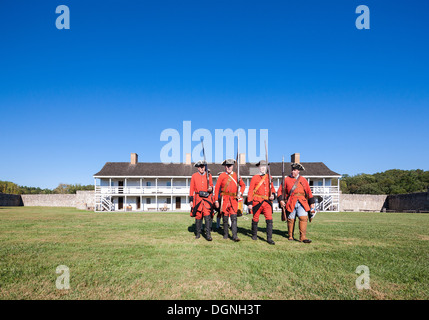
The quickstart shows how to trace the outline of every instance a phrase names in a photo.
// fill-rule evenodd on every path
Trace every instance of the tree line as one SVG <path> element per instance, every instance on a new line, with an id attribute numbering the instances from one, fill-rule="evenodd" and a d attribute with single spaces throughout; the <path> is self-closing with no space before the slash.
<path id="1" fill-rule="evenodd" d="M 340 188 L 342 193 L 353 194 L 403 194 L 415 192 L 424 192 L 428 190 L 429 182 L 429 171 L 419 170 L 406 170 L 392 169 L 384 172 L 372 174 L 365 174 L 363 173 L 352 176 L 346 174 L 342 175 L 340 182 Z"/>
<path id="2" fill-rule="evenodd" d="M 94 190 L 94 185 L 68 184 L 60 183 L 56 188 L 52 189 L 47 188 L 43 189 L 39 187 L 20 186 L 12 182 L 6 181 L 0 181 L 0 193 L 15 194 L 75 194 L 79 190 Z"/>

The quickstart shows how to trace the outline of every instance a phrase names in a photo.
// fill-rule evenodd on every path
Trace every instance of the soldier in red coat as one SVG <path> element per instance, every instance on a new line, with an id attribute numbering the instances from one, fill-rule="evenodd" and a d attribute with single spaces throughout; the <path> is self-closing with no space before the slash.
<path id="1" fill-rule="evenodd" d="M 190 195 L 191 217 L 195 217 L 196 233 L 196 239 L 199 239 L 202 229 L 202 220 L 204 217 L 205 223 L 206 240 L 212 241 L 211 232 L 211 223 L 213 207 L 213 183 L 211 174 L 206 172 L 206 161 L 198 161 L 194 166 L 198 168 L 198 171 L 192 175 L 190 186 Z"/>
<path id="2" fill-rule="evenodd" d="M 267 243 L 274 245 L 275 243 L 272 239 L 273 226 L 272 207 L 272 202 L 275 198 L 275 189 L 272 183 L 270 183 L 272 177 L 267 174 L 267 164 L 265 160 L 262 160 L 255 165 L 259 167 L 260 174 L 254 175 L 250 183 L 247 200 L 249 204 L 248 205 L 249 210 L 253 211 L 252 228 L 252 239 L 257 241 L 257 236 L 259 217 L 261 213 L 264 215 L 267 227 Z"/>
<path id="3" fill-rule="evenodd" d="M 231 218 L 232 239 L 236 242 L 241 241 L 237 236 L 237 218 L 238 200 L 242 200 L 242 195 L 245 189 L 245 184 L 241 179 L 237 182 L 237 174 L 233 170 L 233 166 L 235 163 L 235 159 L 228 159 L 221 162 L 225 167 L 225 172 L 221 173 L 216 183 L 214 198 L 216 208 L 218 208 L 223 218 L 224 239 L 228 239 L 228 219 Z M 220 195 L 220 203 L 218 201 Z"/>
<path id="4" fill-rule="evenodd" d="M 306 234 L 308 218 L 308 214 L 310 211 L 310 215 L 315 213 L 315 200 L 313 197 L 308 181 L 300 175 L 300 170 L 306 170 L 300 163 L 293 163 L 291 167 L 291 175 L 285 178 L 278 190 L 278 200 L 281 206 L 286 208 L 289 240 L 294 240 L 293 235 L 294 225 L 296 216 L 298 216 L 299 222 L 300 242 L 311 243 L 311 240 L 306 238 Z M 286 194 L 283 196 L 283 183 L 286 187 Z"/>

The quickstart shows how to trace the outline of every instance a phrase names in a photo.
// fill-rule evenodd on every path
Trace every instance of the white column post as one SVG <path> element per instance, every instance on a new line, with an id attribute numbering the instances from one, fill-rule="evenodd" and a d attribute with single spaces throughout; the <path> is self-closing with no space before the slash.
<path id="1" fill-rule="evenodd" d="M 96 184 L 96 178 L 94 178 L 94 205 L 95 203 L 94 207 L 94 211 L 97 211 L 97 199 Z"/>
<path id="2" fill-rule="evenodd" d="M 173 178 L 171 178 L 171 205 L 170 203 L 171 207 L 172 212 L 173 210 Z"/>
<path id="3" fill-rule="evenodd" d="M 186 178 L 186 192 L 185 205 L 189 205 L 189 195 L 188 178 Z"/>
<path id="4" fill-rule="evenodd" d="M 338 190 L 337 188 L 338 200 L 338 213 L 340 210 L 340 178 L 337 178 L 337 186 Z"/>

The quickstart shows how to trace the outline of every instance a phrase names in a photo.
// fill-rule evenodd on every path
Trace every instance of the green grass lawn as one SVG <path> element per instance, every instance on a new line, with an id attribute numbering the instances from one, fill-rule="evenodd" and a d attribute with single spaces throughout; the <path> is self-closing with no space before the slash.
<path id="1" fill-rule="evenodd" d="M 260 222 L 259 240 L 254 241 L 250 239 L 251 219 L 238 218 L 240 243 L 222 239 L 222 234 L 213 231 L 213 241 L 209 242 L 202 238 L 194 240 L 193 219 L 186 213 L 97 213 L 67 208 L 39 207 L 0 207 L 0 299 L 390 299 L 429 299 L 429 214 L 406 213 L 320 213 L 308 228 L 308 236 L 314 243 L 306 244 L 286 240 L 287 227 L 280 219 L 280 214 L 276 213 L 274 220 L 274 247 L 266 243 L 265 222 L 263 218 Z M 70 269 L 70 290 L 56 289 L 56 267 L 64 264 Z M 370 290 L 357 290 L 355 283 L 359 275 L 355 271 L 359 265 L 368 266 L 370 271 Z"/>

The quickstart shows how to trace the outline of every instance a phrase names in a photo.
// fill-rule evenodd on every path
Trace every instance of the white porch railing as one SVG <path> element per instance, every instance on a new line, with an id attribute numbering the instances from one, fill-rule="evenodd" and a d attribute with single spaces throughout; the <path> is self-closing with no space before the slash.
<path id="1" fill-rule="evenodd" d="M 319 195 L 328 194 L 338 194 L 339 192 L 339 187 L 337 186 L 311 186 L 310 188 L 313 194 Z"/>
<path id="2" fill-rule="evenodd" d="M 119 186 L 97 186 L 95 189 L 96 193 L 104 194 L 117 195 L 122 195 L 120 194 L 129 195 L 131 194 L 136 195 L 146 195 L 165 194 L 169 195 L 174 194 L 185 194 L 189 193 L 189 187 L 183 186 L 172 186 L 174 187 L 166 186 L 146 186 L 142 187 L 136 186 L 125 187 Z"/>
<path id="3" fill-rule="evenodd" d="M 144 187 L 136 186 L 123 187 L 121 186 L 96 186 L 95 192 L 101 194 L 120 195 L 122 194 L 127 195 L 132 194 L 143 195 L 166 194 L 166 195 L 177 194 L 189 194 L 189 187 L 183 186 L 157 186 L 142 186 Z M 339 186 L 311 186 L 311 190 L 314 195 L 339 194 Z M 247 195 L 248 187 L 245 188 L 244 195 Z M 274 189 L 278 190 L 277 185 Z"/>

